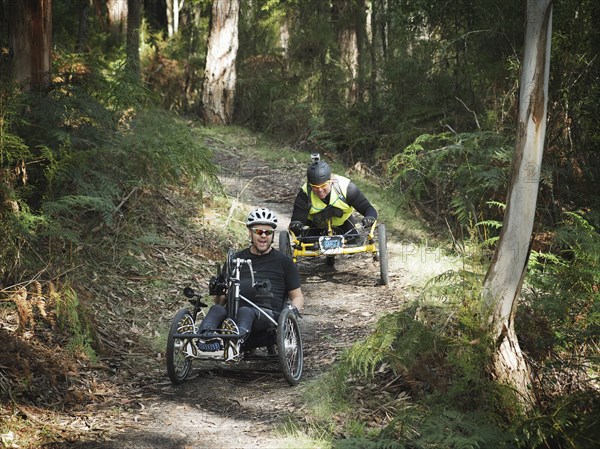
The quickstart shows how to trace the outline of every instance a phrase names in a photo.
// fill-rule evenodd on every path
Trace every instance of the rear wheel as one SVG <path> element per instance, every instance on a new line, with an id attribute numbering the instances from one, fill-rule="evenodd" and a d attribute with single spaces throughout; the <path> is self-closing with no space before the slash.
<path id="1" fill-rule="evenodd" d="M 302 375 L 303 365 L 303 348 L 300 329 L 296 315 L 289 310 L 286 306 L 279 316 L 277 331 L 277 342 L 279 363 L 285 377 L 289 384 L 294 386 L 298 384 Z"/>
<path id="2" fill-rule="evenodd" d="M 384 224 L 378 224 L 377 228 L 378 244 L 378 256 L 380 267 L 381 283 L 384 285 L 388 285 L 389 281 L 388 266 L 387 240 L 385 226 Z"/>
<path id="3" fill-rule="evenodd" d="M 175 315 L 172 321 L 167 341 L 166 361 L 167 365 L 167 372 L 172 383 L 177 385 L 183 383 L 191 370 L 192 362 L 192 358 L 186 355 L 185 346 L 193 343 L 190 339 L 175 338 L 174 335 L 179 334 L 195 334 L 194 321 L 192 315 L 188 309 L 180 309 Z"/>
<path id="4" fill-rule="evenodd" d="M 290 236 L 288 232 L 286 231 L 281 231 L 279 234 L 279 250 L 284 254 L 290 257 L 293 257 L 292 250 Z"/>

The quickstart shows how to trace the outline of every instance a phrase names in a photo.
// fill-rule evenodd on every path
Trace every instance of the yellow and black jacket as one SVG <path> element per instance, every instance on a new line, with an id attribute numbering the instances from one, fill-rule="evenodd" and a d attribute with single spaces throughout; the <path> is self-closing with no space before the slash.
<path id="1" fill-rule="evenodd" d="M 291 221 L 299 221 L 310 226 L 321 227 L 325 227 L 328 219 L 332 217 L 332 226 L 341 227 L 349 221 L 352 223 L 351 215 L 355 210 L 364 216 L 368 216 L 377 218 L 377 212 L 364 195 L 354 183 L 347 178 L 336 174 L 331 176 L 332 182 L 332 186 L 330 194 L 322 200 L 314 193 L 306 183 L 300 190 L 295 200 Z"/>

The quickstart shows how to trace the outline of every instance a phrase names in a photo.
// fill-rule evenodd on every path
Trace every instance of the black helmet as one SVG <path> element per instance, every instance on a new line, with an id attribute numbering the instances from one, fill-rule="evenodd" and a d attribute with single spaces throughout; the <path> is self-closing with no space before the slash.
<path id="1" fill-rule="evenodd" d="M 307 171 L 307 177 L 308 183 L 314 185 L 318 185 L 322 184 L 331 179 L 331 170 L 328 164 L 323 161 L 319 160 L 312 162 Z"/>

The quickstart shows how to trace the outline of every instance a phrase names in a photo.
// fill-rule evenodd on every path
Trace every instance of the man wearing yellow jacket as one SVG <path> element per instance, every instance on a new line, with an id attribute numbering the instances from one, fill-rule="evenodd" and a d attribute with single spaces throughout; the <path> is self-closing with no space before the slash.
<path id="1" fill-rule="evenodd" d="M 315 234 L 315 228 L 327 228 L 327 219 L 332 218 L 332 225 L 345 233 L 354 229 L 355 224 L 351 215 L 355 210 L 363 215 L 362 224 L 366 227 L 372 226 L 378 215 L 375 209 L 356 185 L 348 178 L 331 173 L 330 165 L 320 159 L 318 155 L 313 155 L 313 160 L 307 171 L 307 183 L 303 185 L 297 195 L 295 200 L 289 229 L 296 235 L 301 234 L 305 226 L 311 227 L 310 234 Z"/>

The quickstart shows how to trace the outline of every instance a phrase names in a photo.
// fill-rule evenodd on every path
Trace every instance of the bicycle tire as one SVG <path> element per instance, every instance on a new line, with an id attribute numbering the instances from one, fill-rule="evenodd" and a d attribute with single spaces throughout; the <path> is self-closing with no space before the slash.
<path id="1" fill-rule="evenodd" d="M 300 329 L 297 317 L 286 307 L 281 313 L 278 320 L 277 335 L 277 346 L 279 363 L 285 378 L 291 386 L 299 385 L 298 384 L 302 375 L 303 365 L 303 347 Z"/>
<path id="2" fill-rule="evenodd" d="M 292 258 L 293 254 L 293 253 L 291 245 L 290 234 L 286 231 L 280 231 L 279 236 L 279 250 L 284 254 Z"/>
<path id="3" fill-rule="evenodd" d="M 170 379 L 173 384 L 178 385 L 184 382 L 191 371 L 192 363 L 192 358 L 185 355 L 184 346 L 187 340 L 180 338 L 175 338 L 174 335 L 184 333 L 195 333 L 194 324 L 194 319 L 191 313 L 188 309 L 183 308 L 177 311 L 172 320 L 167 340 L 166 360 L 167 366 L 167 372 Z"/>
<path id="4" fill-rule="evenodd" d="M 378 245 L 378 256 L 380 267 L 381 285 L 389 285 L 388 261 L 387 240 L 385 225 L 380 223 L 377 227 Z"/>

